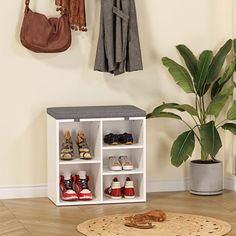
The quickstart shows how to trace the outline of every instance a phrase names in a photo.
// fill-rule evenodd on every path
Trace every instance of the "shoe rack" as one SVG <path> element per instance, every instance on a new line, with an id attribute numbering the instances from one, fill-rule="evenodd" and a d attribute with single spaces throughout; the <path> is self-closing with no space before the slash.
<path id="1" fill-rule="evenodd" d="M 48 198 L 57 206 L 100 204 L 146 202 L 146 122 L 145 111 L 133 106 L 104 106 L 100 107 L 79 107 L 47 108 L 47 139 L 48 161 Z M 93 194 L 93 200 L 87 201 L 64 201 L 60 199 L 60 175 L 65 171 L 69 171 L 73 176 L 80 170 L 85 170 L 90 179 L 89 183 L 89 187 Z M 126 177 L 130 177 L 134 182 L 135 194 L 135 198 L 131 199 L 124 198 L 117 200 L 109 198 L 104 194 L 104 190 L 110 186 L 114 177 L 117 177 L 123 187 Z M 109 156 L 124 156 L 128 156 L 134 165 L 134 169 L 127 171 L 110 171 L 108 164 L 108 160 Z M 75 156 L 74 160 L 60 160 L 60 151 L 64 133 L 69 130 L 72 137 Z M 103 140 L 105 135 L 111 133 L 121 134 L 126 132 L 133 134 L 134 143 L 130 145 L 121 144 L 115 145 L 104 144 Z M 79 130 L 83 130 L 93 158 L 89 160 L 80 159 L 76 142 L 76 137 Z"/>

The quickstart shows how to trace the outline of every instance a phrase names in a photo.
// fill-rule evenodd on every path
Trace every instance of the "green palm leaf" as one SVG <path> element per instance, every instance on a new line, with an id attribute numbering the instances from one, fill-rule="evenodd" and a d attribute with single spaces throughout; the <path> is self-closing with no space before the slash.
<path id="1" fill-rule="evenodd" d="M 235 135 L 236 135 L 236 124 L 232 123 L 228 123 L 224 124 L 223 126 L 220 126 L 224 129 L 229 131 Z"/>
<path id="2" fill-rule="evenodd" d="M 177 105 L 180 105 L 176 103 L 163 103 L 163 104 L 155 108 L 152 113 L 155 114 L 159 113 L 165 109 L 169 109 L 173 108 Z"/>
<path id="3" fill-rule="evenodd" d="M 236 39 L 234 39 L 233 41 L 233 45 L 234 55 L 236 52 Z"/>
<path id="4" fill-rule="evenodd" d="M 171 118 L 181 120 L 183 119 L 179 116 L 173 113 L 169 112 L 161 112 L 159 113 L 151 113 L 146 116 L 147 119 L 152 118 Z"/>
<path id="5" fill-rule="evenodd" d="M 187 67 L 193 78 L 196 78 L 197 74 L 197 70 L 198 68 L 197 63 L 198 63 L 197 59 L 189 48 L 184 45 L 180 45 L 176 46 L 176 47 L 180 54 L 183 58 Z"/>
<path id="6" fill-rule="evenodd" d="M 187 131 L 178 136 L 178 137 L 174 142 L 171 149 L 171 162 L 174 166 L 178 167 L 191 156 L 195 145 L 194 133 L 193 130 L 188 130 L 190 131 Z"/>
<path id="7" fill-rule="evenodd" d="M 236 87 L 236 83 L 233 82 L 233 85 L 232 85 L 227 88 L 226 88 L 219 93 L 221 95 L 225 95 L 232 96 L 233 94 L 234 88 Z"/>
<path id="8" fill-rule="evenodd" d="M 179 86 L 187 93 L 194 93 L 194 90 L 192 80 L 188 72 L 185 68 L 174 61 L 166 57 L 165 56 L 162 60 L 163 65 L 167 67 L 169 72 L 172 76 L 177 84 Z"/>
<path id="9" fill-rule="evenodd" d="M 206 113 L 209 115 L 213 115 L 217 118 L 220 113 L 222 109 L 225 105 L 228 99 L 228 96 L 226 95 L 217 95 L 210 103 L 207 108 Z"/>
<path id="10" fill-rule="evenodd" d="M 185 104 L 181 104 L 183 105 L 176 105 L 175 107 L 181 111 L 181 110 L 187 112 L 191 115 L 194 116 L 198 116 L 197 110 L 193 107 L 191 105 Z"/>
<path id="11" fill-rule="evenodd" d="M 229 97 L 233 95 L 233 91 L 235 87 L 235 85 L 233 85 L 223 90 L 217 95 L 215 96 L 208 106 L 206 112 L 209 115 L 214 115 L 215 117 L 219 117 L 218 116 L 222 110 L 226 103 Z"/>
<path id="12" fill-rule="evenodd" d="M 201 125 L 200 128 L 200 132 L 201 144 L 203 147 L 204 151 L 205 151 L 213 158 L 215 157 L 219 150 L 222 146 L 222 143 L 218 132 L 215 126 L 215 122 L 213 121 L 211 121 L 206 124 Z"/>
<path id="13" fill-rule="evenodd" d="M 196 79 L 194 80 L 195 88 L 199 96 L 200 94 L 201 96 L 203 89 L 203 87 L 206 81 L 208 74 L 209 68 L 212 62 L 213 58 L 213 52 L 208 50 L 206 50 L 202 52 L 199 58 L 198 67 L 198 71 Z"/>
<path id="14" fill-rule="evenodd" d="M 219 94 L 224 85 L 225 84 L 221 84 L 220 86 L 219 81 L 221 78 L 220 76 L 220 78 L 216 80 L 212 87 L 211 92 L 211 99 L 213 100 L 214 97 Z"/>
<path id="15" fill-rule="evenodd" d="M 236 118 L 236 101 L 234 101 L 233 104 L 227 113 L 227 119 L 230 120 L 235 120 Z"/>
<path id="16" fill-rule="evenodd" d="M 153 115 L 158 114 L 164 110 L 167 109 L 175 109 L 181 112 L 187 112 L 191 115 L 193 116 L 197 116 L 198 114 L 195 108 L 190 105 L 186 104 L 178 105 L 180 104 L 174 103 L 163 103 L 163 104 L 155 108 L 152 113 Z"/>
<path id="17" fill-rule="evenodd" d="M 222 77 L 219 81 L 220 86 L 221 85 L 223 84 L 223 85 L 232 77 L 235 70 L 236 64 L 236 57 L 235 55 L 229 66 L 224 73 Z"/>
<path id="18" fill-rule="evenodd" d="M 211 84 L 212 80 L 213 82 L 219 74 L 226 58 L 226 57 L 231 50 L 232 46 L 232 40 L 230 39 L 222 46 L 214 57 L 211 64 L 209 71 L 208 77 L 206 83 L 207 84 Z"/>

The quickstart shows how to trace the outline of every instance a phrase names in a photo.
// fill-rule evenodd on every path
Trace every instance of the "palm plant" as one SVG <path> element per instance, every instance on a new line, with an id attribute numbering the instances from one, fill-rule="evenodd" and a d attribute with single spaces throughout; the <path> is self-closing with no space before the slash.
<path id="1" fill-rule="evenodd" d="M 236 118 L 236 102 L 235 100 L 227 113 L 225 119 L 218 121 L 220 114 L 228 100 L 232 97 L 235 86 L 234 82 L 227 83 L 231 79 L 236 68 L 236 40 L 229 39 L 214 56 L 211 50 L 204 50 L 197 59 L 189 48 L 184 45 L 179 45 L 176 47 L 185 62 L 186 68 L 167 57 L 162 58 L 163 65 L 167 67 L 169 72 L 177 84 L 187 93 L 195 95 L 195 104 L 164 103 L 154 109 L 152 113 L 148 114 L 146 118 L 173 118 L 183 122 L 187 125 L 188 130 L 179 135 L 172 145 L 171 152 L 171 162 L 174 166 L 178 167 L 191 156 L 195 147 L 195 139 L 199 142 L 201 149 L 201 161 L 216 161 L 215 157 L 222 146 L 220 135 L 217 129 L 222 128 L 231 131 L 235 136 L 236 132 L 236 126 L 233 122 Z M 194 122 L 186 121 L 181 115 L 168 111 L 169 109 L 181 112 L 187 112 Z M 229 56 L 231 56 L 231 60 L 225 66 L 225 70 L 222 69 Z"/>

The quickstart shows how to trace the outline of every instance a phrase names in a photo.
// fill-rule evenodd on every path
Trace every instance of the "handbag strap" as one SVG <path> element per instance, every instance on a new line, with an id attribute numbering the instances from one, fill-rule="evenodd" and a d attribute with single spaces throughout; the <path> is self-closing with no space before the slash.
<path id="1" fill-rule="evenodd" d="M 25 0 L 25 11 L 26 13 L 29 9 L 30 0 Z"/>

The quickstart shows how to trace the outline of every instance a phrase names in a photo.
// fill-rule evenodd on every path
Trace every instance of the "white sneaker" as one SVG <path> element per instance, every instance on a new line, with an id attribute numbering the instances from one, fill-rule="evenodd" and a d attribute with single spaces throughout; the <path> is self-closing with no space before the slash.
<path id="1" fill-rule="evenodd" d="M 120 156 L 119 159 L 119 161 L 121 165 L 123 170 L 133 170 L 134 168 L 132 163 L 130 159 L 126 156 Z"/>
<path id="2" fill-rule="evenodd" d="M 109 169 L 113 171 L 118 171 L 122 170 L 122 168 L 121 164 L 118 159 L 118 158 L 114 156 L 110 156 L 109 159 Z"/>

